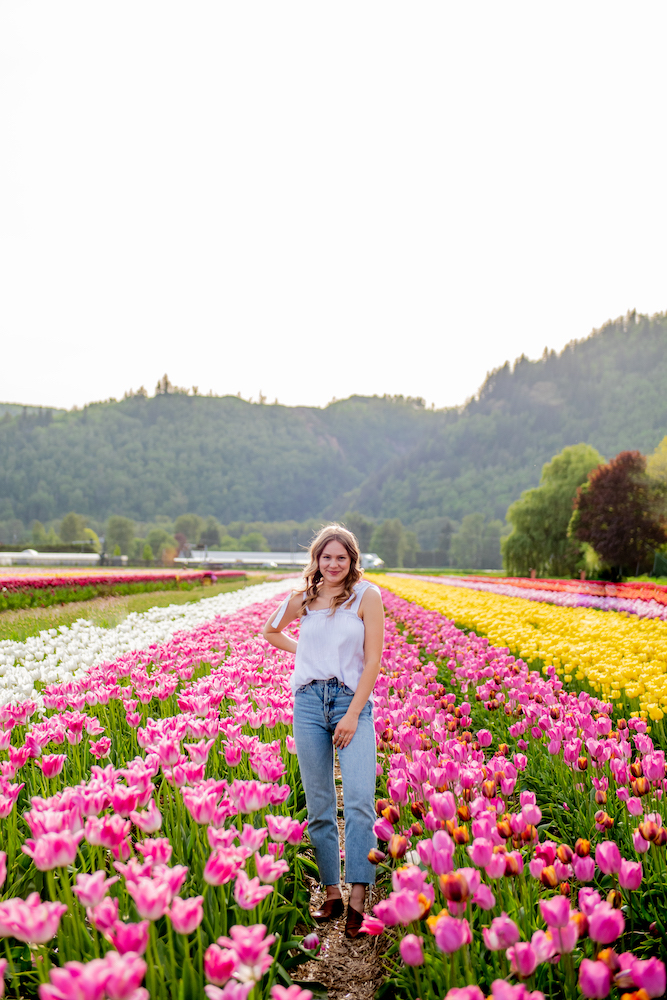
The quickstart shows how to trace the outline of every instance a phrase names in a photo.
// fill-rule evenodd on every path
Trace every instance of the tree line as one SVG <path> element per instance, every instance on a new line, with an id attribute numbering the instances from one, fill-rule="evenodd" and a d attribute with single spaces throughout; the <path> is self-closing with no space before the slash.
<path id="1" fill-rule="evenodd" d="M 567 577 L 579 574 L 616 580 L 625 575 L 637 575 L 652 571 L 656 552 L 667 551 L 667 435 L 648 458 L 637 451 L 624 451 L 608 462 L 591 446 L 582 443 L 564 449 L 543 467 L 539 487 L 527 491 L 509 507 L 506 518 L 513 528 L 501 545 L 506 572 L 514 576 Z"/>

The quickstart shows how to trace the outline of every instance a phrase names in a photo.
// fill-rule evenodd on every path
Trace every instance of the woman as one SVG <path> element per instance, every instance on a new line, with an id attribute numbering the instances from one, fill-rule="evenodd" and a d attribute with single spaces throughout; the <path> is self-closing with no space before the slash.
<path id="1" fill-rule="evenodd" d="M 321 530 L 310 547 L 311 560 L 305 574 L 305 589 L 291 594 L 265 626 L 264 637 L 275 647 L 297 653 L 291 683 L 295 698 L 293 730 L 308 811 L 309 833 L 314 847 L 321 880 L 326 887 L 326 902 L 312 915 L 319 923 L 343 915 L 340 881 L 340 851 L 337 820 L 337 804 L 333 766 L 336 747 L 342 777 L 345 808 L 345 875 L 351 887 L 345 931 L 347 937 L 357 937 L 362 922 L 367 884 L 374 882 L 375 870 L 367 855 L 376 844 L 373 828 L 375 818 L 376 746 L 371 697 L 380 666 L 383 645 L 384 617 L 379 588 L 361 579 L 359 547 L 353 534 L 336 524 Z M 298 617 L 301 621 L 298 644 L 281 630 Z"/>

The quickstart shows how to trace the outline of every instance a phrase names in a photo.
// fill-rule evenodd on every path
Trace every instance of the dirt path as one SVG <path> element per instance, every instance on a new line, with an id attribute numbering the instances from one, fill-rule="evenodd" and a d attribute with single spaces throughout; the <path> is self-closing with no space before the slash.
<path id="1" fill-rule="evenodd" d="M 329 1000 L 372 1000 L 384 977 L 381 957 L 386 945 L 383 938 L 364 935 L 353 941 L 344 937 L 345 913 L 341 918 L 319 925 L 315 929 L 322 944 L 318 959 L 301 966 L 295 975 L 306 986 L 309 979 L 326 987 Z M 339 768 L 336 760 L 335 770 L 338 805 L 338 819 L 341 849 L 344 850 L 343 794 Z M 326 899 L 316 880 L 311 881 L 311 909 L 315 909 Z M 373 905 L 379 901 L 381 895 L 375 887 L 371 887 L 366 904 L 366 911 L 371 913 Z M 342 888 L 344 902 L 347 906 L 350 887 L 344 884 Z M 326 995 L 313 989 L 315 997 Z"/>

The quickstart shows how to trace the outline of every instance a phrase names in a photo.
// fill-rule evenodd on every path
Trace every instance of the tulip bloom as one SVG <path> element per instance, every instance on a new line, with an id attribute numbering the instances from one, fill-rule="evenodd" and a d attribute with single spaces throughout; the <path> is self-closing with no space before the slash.
<path id="1" fill-rule="evenodd" d="M 559 895 L 546 900 L 540 900 L 539 906 L 543 918 L 549 927 L 562 927 L 566 926 L 570 918 L 570 905 L 567 897 Z"/>
<path id="2" fill-rule="evenodd" d="M 409 966 L 421 966 L 424 962 L 424 957 L 422 945 L 423 938 L 414 934 L 408 934 L 401 940 L 399 948 L 401 956 L 405 964 Z"/>
<path id="3" fill-rule="evenodd" d="M 207 980 L 211 983 L 218 986 L 223 986 L 233 974 L 236 968 L 237 962 L 236 956 L 233 951 L 227 949 L 223 949 L 216 944 L 212 944 L 207 949 L 204 956 L 204 973 Z"/>
<path id="4" fill-rule="evenodd" d="M 595 862 L 604 874 L 615 874 L 619 872 L 621 864 L 621 857 L 620 852 L 616 844 L 612 841 L 603 841 L 597 845 L 595 852 Z"/>
<path id="5" fill-rule="evenodd" d="M 32 944 L 44 944 L 51 940 L 58 932 L 61 917 L 67 910 L 66 904 L 51 902 L 41 902 L 39 894 L 35 892 L 29 895 L 25 901 L 18 899 L 10 901 L 13 905 L 11 912 L 8 916 L 4 916 L 2 921 L 9 930 L 10 935 L 25 943 Z"/>
<path id="6" fill-rule="evenodd" d="M 175 931 L 178 933 L 187 935 L 193 933 L 203 919 L 203 896 L 191 897 L 185 900 L 177 896 L 172 901 L 170 909 L 168 913 Z"/>
<path id="7" fill-rule="evenodd" d="M 385 923 L 377 917 L 374 917 L 368 914 L 364 914 L 364 917 L 360 931 L 362 933 L 366 933 L 375 936 L 383 933 L 385 928 Z M 394 923 L 398 923 L 397 919 Z"/>
<path id="8" fill-rule="evenodd" d="M 131 822 L 145 833 L 150 834 L 157 832 L 162 827 L 162 816 L 156 804 L 155 800 L 151 799 L 145 811 L 131 811 L 129 817 Z"/>
<path id="9" fill-rule="evenodd" d="M 650 998 L 662 997 L 667 987 L 665 964 L 657 958 L 651 958 L 646 960 L 633 959 L 630 968 L 633 981 L 639 989 L 644 989 Z"/>
<path id="10" fill-rule="evenodd" d="M 250 879 L 244 870 L 240 869 L 237 875 L 234 888 L 234 897 L 237 903 L 242 909 L 249 910 L 253 909 L 274 890 L 271 885 L 261 885 L 258 877 Z"/>
<path id="11" fill-rule="evenodd" d="M 507 949 L 506 955 L 511 964 L 511 968 L 522 978 L 527 978 L 532 975 L 538 964 L 538 956 L 530 943 L 524 942 L 519 942 Z"/>
<path id="12" fill-rule="evenodd" d="M 605 963 L 600 961 L 594 961 L 584 958 L 579 969 L 579 986 L 584 997 L 600 1000 L 609 994 L 611 986 L 611 971 Z"/>
<path id="13" fill-rule="evenodd" d="M 623 859 L 621 865 L 619 872 L 619 883 L 622 888 L 628 890 L 637 890 L 641 883 L 643 875 L 643 871 L 641 862 L 633 862 Z"/>
<path id="14" fill-rule="evenodd" d="M 612 943 L 623 933 L 625 925 L 624 917 L 621 910 L 612 908 L 607 902 L 601 902 L 588 917 L 589 925 L 589 935 L 592 940 L 605 945 Z"/>
<path id="15" fill-rule="evenodd" d="M 145 953 L 149 940 L 149 921 L 145 920 L 139 923 L 126 923 L 116 920 L 105 935 L 120 955 L 131 951 L 140 955 Z"/>
<path id="16" fill-rule="evenodd" d="M 133 899 L 138 913 L 141 918 L 153 921 L 158 919 L 166 913 L 172 895 L 169 884 L 150 878 L 143 877 L 134 882 L 126 882 L 126 890 Z"/>
<path id="17" fill-rule="evenodd" d="M 474 839 L 473 844 L 467 848 L 467 852 L 474 864 L 481 868 L 486 868 L 490 862 L 493 855 L 493 842 L 487 838 L 478 837 Z"/>
<path id="18" fill-rule="evenodd" d="M 37 840 L 28 839 L 22 847 L 22 851 L 31 857 L 36 867 L 42 871 L 46 871 L 73 864 L 78 850 L 78 844 L 84 835 L 82 830 L 75 834 L 65 831 L 58 833 L 46 833 Z"/>
<path id="19" fill-rule="evenodd" d="M 274 883 L 284 874 L 289 870 L 289 864 L 283 859 L 275 859 L 270 855 L 265 855 L 255 854 L 255 863 L 257 874 L 261 882 L 270 884 Z"/>
<path id="20" fill-rule="evenodd" d="M 470 929 L 467 920 L 459 920 L 447 915 L 439 915 L 435 927 L 435 938 L 437 947 L 442 951 L 446 953 L 452 953 L 460 949 L 464 943 L 469 943 L 471 939 Z"/>
<path id="21" fill-rule="evenodd" d="M 77 896 L 82 906 L 91 908 L 97 906 L 107 894 L 109 887 L 119 880 L 118 875 L 107 879 L 105 871 L 100 870 L 89 875 L 81 873 L 77 874 L 77 883 L 72 890 Z"/>
<path id="22" fill-rule="evenodd" d="M 146 962 L 137 954 L 132 952 L 122 955 L 110 950 L 106 955 L 104 961 L 108 965 L 104 981 L 104 991 L 111 1000 L 125 1000 L 134 994 L 139 987 L 145 975 L 147 967 Z"/>
<path id="23" fill-rule="evenodd" d="M 41 760 L 37 761 L 37 766 L 41 768 L 43 773 L 46 778 L 51 778 L 57 776 L 62 772 L 67 756 L 66 754 L 50 754 L 42 756 Z"/>
<path id="24" fill-rule="evenodd" d="M 489 928 L 484 927 L 482 931 L 484 942 L 486 946 L 489 950 L 495 951 L 508 948 L 519 941 L 520 935 L 519 929 L 512 919 L 503 911 L 502 915 L 493 919 Z"/>

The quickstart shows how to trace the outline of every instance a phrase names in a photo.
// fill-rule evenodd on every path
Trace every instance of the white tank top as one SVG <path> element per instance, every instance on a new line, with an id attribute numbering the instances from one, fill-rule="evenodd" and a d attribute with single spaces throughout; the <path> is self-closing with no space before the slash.
<path id="1" fill-rule="evenodd" d="M 379 594 L 379 587 L 363 579 L 355 585 L 349 602 L 332 614 L 329 608 L 315 610 L 306 608 L 302 617 L 295 661 L 295 668 L 291 678 L 292 692 L 314 680 L 326 680 L 334 677 L 355 692 L 364 667 L 364 650 L 365 628 L 363 620 L 357 614 L 363 595 L 369 587 Z M 277 627 L 286 610 L 291 595 L 282 604 L 272 622 L 273 627 Z"/>

